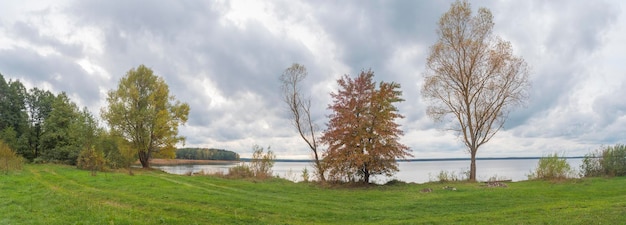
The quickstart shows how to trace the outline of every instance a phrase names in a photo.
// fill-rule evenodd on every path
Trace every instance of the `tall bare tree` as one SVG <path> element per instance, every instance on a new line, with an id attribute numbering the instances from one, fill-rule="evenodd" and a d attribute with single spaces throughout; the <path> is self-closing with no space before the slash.
<path id="1" fill-rule="evenodd" d="M 305 141 L 312 152 L 314 157 L 314 161 L 316 169 L 316 174 L 319 180 L 325 182 L 324 167 L 321 161 L 316 134 L 318 132 L 316 124 L 312 121 L 310 107 L 310 97 L 303 97 L 301 93 L 301 83 L 308 75 L 306 68 L 302 65 L 295 63 L 291 67 L 287 68 L 281 76 L 280 79 L 282 83 L 283 99 L 287 105 L 291 114 L 292 123 L 297 130 L 301 138 Z"/>
<path id="2" fill-rule="evenodd" d="M 427 112 L 430 117 L 439 122 L 445 119 L 452 119 L 459 122 L 451 128 L 457 132 L 467 147 L 471 156 L 470 175 L 469 180 L 476 181 L 476 165 L 475 158 L 479 147 L 486 143 L 502 128 L 510 110 L 526 101 L 529 84 L 528 77 L 529 72 L 528 67 L 523 59 L 513 55 L 511 44 L 492 34 L 494 24 L 491 12 L 485 8 L 480 8 L 477 15 L 472 15 L 470 4 L 466 1 L 457 1 L 452 4 L 450 9 L 440 18 L 437 32 L 439 39 L 431 48 L 426 67 L 425 80 L 422 89 L 422 95 L 430 103 Z"/>

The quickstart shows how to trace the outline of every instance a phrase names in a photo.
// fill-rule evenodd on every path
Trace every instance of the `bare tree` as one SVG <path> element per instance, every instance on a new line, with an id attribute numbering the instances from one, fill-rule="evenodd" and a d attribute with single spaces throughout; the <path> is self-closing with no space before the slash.
<path id="1" fill-rule="evenodd" d="M 430 103 L 426 113 L 437 122 L 450 118 L 459 122 L 451 128 L 457 132 L 467 147 L 471 156 L 470 175 L 469 180 L 476 181 L 476 165 L 475 158 L 479 147 L 486 143 L 502 128 L 510 110 L 514 107 L 522 104 L 526 101 L 529 84 L 528 77 L 529 72 L 528 67 L 523 59 L 513 55 L 511 44 L 492 34 L 492 29 L 494 25 L 491 12 L 485 8 L 480 8 L 477 15 L 473 16 L 470 5 L 467 1 L 456 1 L 451 7 L 440 19 L 437 32 L 439 39 L 431 48 L 426 67 L 425 80 L 422 89 L 422 96 Z"/>
<path id="2" fill-rule="evenodd" d="M 307 144 L 313 153 L 316 170 L 316 174 L 319 180 L 325 182 L 324 167 L 321 161 L 316 134 L 318 132 L 317 127 L 312 120 L 310 108 L 310 97 L 304 98 L 301 94 L 301 82 L 305 79 L 308 74 L 306 68 L 302 65 L 294 63 L 291 67 L 287 68 L 281 76 L 280 79 L 282 83 L 283 99 L 288 106 L 292 117 L 292 122 L 301 137 Z"/>

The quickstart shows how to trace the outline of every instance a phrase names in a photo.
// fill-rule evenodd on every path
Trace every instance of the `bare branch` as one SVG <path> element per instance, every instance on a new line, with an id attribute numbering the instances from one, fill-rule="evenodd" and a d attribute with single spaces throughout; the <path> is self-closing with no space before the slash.
<path id="1" fill-rule="evenodd" d="M 453 117 L 458 123 L 452 129 L 458 132 L 471 155 L 470 179 L 475 181 L 475 156 L 479 147 L 486 143 L 502 128 L 510 110 L 515 107 L 524 103 L 527 97 L 528 79 L 529 70 L 523 59 L 513 55 L 510 43 L 502 40 L 492 34 L 493 24 L 493 17 L 488 9 L 483 8 L 479 9 L 477 15 L 472 15 L 470 4 L 466 1 L 457 1 L 451 5 L 451 9 L 440 18 L 438 31 L 439 39 L 431 48 L 426 67 L 425 80 L 422 90 L 422 95 L 429 103 L 427 114 L 436 121 L 440 121 L 449 116 Z"/>
<path id="2" fill-rule="evenodd" d="M 283 100 L 287 105 L 290 112 L 292 124 L 297 130 L 301 138 L 305 141 L 312 152 L 315 160 L 316 172 L 320 181 L 325 181 L 324 172 L 324 168 L 321 162 L 316 135 L 317 132 L 316 127 L 311 118 L 310 103 L 310 98 L 302 98 L 300 84 L 306 78 L 308 74 L 305 67 L 296 63 L 294 63 L 291 67 L 287 68 L 281 76 L 280 80 L 282 84 Z"/>

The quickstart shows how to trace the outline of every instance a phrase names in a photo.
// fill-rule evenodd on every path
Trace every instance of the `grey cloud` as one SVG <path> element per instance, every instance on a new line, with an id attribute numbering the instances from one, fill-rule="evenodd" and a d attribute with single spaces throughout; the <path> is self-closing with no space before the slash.
<path id="1" fill-rule="evenodd" d="M 19 48 L 8 50 L 0 50 L 0 68 L 4 68 L 3 74 L 27 80 L 35 84 L 40 84 L 43 82 L 48 82 L 54 87 L 56 92 L 64 91 L 71 95 L 74 94 L 79 96 L 82 103 L 91 106 L 100 101 L 99 90 L 98 91 L 99 84 L 98 80 L 86 73 L 81 67 L 65 57 L 52 54 L 47 56 L 42 56 L 30 49 Z"/>
<path id="2" fill-rule="evenodd" d="M 156 3 L 152 1 L 143 0 L 137 1 L 130 1 L 115 0 L 111 1 L 79 1 L 73 6 L 68 8 L 67 11 L 80 18 L 83 22 L 107 26 L 111 29 L 119 30 L 127 32 L 143 32 L 162 35 L 169 39 L 176 39 L 178 34 L 176 31 L 183 29 L 197 22 L 200 17 L 214 20 L 218 19 L 218 15 L 212 7 L 200 1 L 185 1 L 163 2 Z"/>
<path id="3" fill-rule="evenodd" d="M 405 129 L 426 129 L 431 127 L 415 127 L 414 122 L 425 115 L 425 107 L 421 101 L 419 91 L 422 75 L 421 73 L 428 49 L 436 40 L 436 24 L 441 14 L 447 10 L 449 3 L 445 2 L 391 1 L 369 1 L 356 4 L 348 2 L 325 2 L 317 6 L 316 16 L 334 41 L 340 46 L 339 51 L 340 60 L 349 67 L 351 75 L 355 76 L 362 70 L 372 69 L 375 73 L 375 79 L 379 81 L 396 82 L 401 84 L 405 102 L 400 103 L 398 107 L 407 118 L 408 124 L 405 124 Z M 416 44 L 421 52 L 406 62 L 415 65 L 407 68 L 400 68 L 395 65 L 394 56 L 398 50 L 402 50 Z"/>
<path id="4" fill-rule="evenodd" d="M 621 118 L 624 118 L 626 115 L 626 102 L 623 97 L 626 96 L 626 80 L 623 80 L 619 86 L 617 86 L 616 91 L 599 96 L 594 100 L 593 105 L 593 111 L 598 114 L 599 118 L 598 125 L 602 127 L 616 123 L 619 123 Z"/>
<path id="5" fill-rule="evenodd" d="M 250 22 L 245 30 L 221 25 L 218 20 L 219 12 L 212 11 L 210 6 L 200 6 L 177 2 L 175 6 L 161 6 L 154 4 L 143 6 L 141 12 L 133 13 L 129 19 L 127 8 L 134 8 L 138 6 L 128 6 L 111 3 L 99 3 L 95 5 L 80 5 L 76 10 L 83 12 L 86 20 L 104 26 L 106 36 L 108 56 L 110 68 L 118 62 L 135 62 L 127 66 L 134 66 L 140 63 L 156 65 L 179 64 L 175 67 L 162 67 L 158 68 L 172 85 L 172 89 L 180 88 L 184 89 L 185 83 L 190 81 L 177 78 L 180 72 L 212 79 L 225 95 L 232 96 L 245 89 L 275 99 L 277 92 L 277 80 L 282 70 L 298 59 L 306 61 L 310 57 L 303 46 L 291 40 L 275 41 L 282 38 L 273 35 L 261 24 Z M 155 53 L 148 45 L 158 46 L 163 53 Z M 110 21 L 108 25 L 101 22 L 103 18 Z M 210 9 L 207 11 L 195 11 L 199 9 Z"/>
<path id="6" fill-rule="evenodd" d="M 347 2 L 322 5 L 317 15 L 335 42 L 342 46 L 339 50 L 343 59 L 352 69 L 352 73 L 356 73 L 363 69 L 371 68 L 377 71 L 386 72 L 380 70 L 387 69 L 383 65 L 388 59 L 396 46 L 401 46 L 420 41 L 425 41 L 430 46 L 435 40 L 435 34 L 436 22 L 441 15 L 435 11 L 445 11 L 446 4 L 419 2 L 409 2 L 405 1 L 395 2 L 382 1 L 378 2 L 372 1 L 354 5 Z"/>
<path id="7" fill-rule="evenodd" d="M 82 56 L 82 46 L 75 44 L 69 44 L 63 43 L 59 40 L 57 38 L 44 35 L 39 32 L 38 28 L 34 26 L 23 21 L 19 21 L 14 23 L 9 33 L 13 38 L 20 39 L 27 41 L 37 46 L 45 47 L 49 47 L 53 48 L 61 54 L 69 58 L 77 58 Z"/>
<path id="8" fill-rule="evenodd" d="M 80 99 L 74 99 L 87 106 L 94 107 L 100 101 L 99 90 L 99 85 L 100 79 L 89 74 L 80 66 L 75 62 L 84 56 L 83 46 L 79 43 L 67 42 L 62 41 L 59 37 L 55 37 L 50 34 L 43 33 L 34 23 L 47 20 L 51 15 L 51 9 L 36 11 L 31 13 L 36 19 L 19 20 L 12 22 L 5 22 L 4 30 L 10 38 L 27 43 L 27 47 L 18 47 L 0 50 L 0 66 L 6 74 L 11 76 L 29 81 L 36 85 L 46 82 L 52 85 L 56 92 L 66 91 L 70 96 L 76 96 Z M 52 52 L 44 55 L 39 53 L 34 49 L 52 49 Z"/>
<path id="9" fill-rule="evenodd" d="M 559 52 L 564 59 L 572 59 L 568 57 L 591 53 L 597 49 L 602 43 L 602 36 L 610 25 L 614 22 L 619 12 L 612 6 L 606 2 L 600 1 L 595 2 L 583 1 L 578 2 L 566 4 L 553 2 L 548 3 L 547 10 L 555 12 L 559 12 L 559 14 L 554 13 L 555 17 L 555 23 L 551 32 L 547 38 L 546 42 L 546 46 L 554 52 Z"/>
<path id="10" fill-rule="evenodd" d="M 496 19 L 495 30 L 498 35 L 504 34 L 514 45 L 529 64 L 531 68 L 531 76 L 532 84 L 529 102 L 525 107 L 512 112 L 504 128 L 511 129 L 529 122 L 531 118 L 544 116 L 547 112 L 560 105 L 567 104 L 576 87 L 588 76 L 587 64 L 590 60 L 591 54 L 603 47 L 603 35 L 614 23 L 619 11 L 605 2 L 570 1 L 566 2 L 552 1 L 548 2 L 540 1 L 536 2 L 516 2 L 509 4 L 489 2 L 487 7 L 491 9 Z"/>

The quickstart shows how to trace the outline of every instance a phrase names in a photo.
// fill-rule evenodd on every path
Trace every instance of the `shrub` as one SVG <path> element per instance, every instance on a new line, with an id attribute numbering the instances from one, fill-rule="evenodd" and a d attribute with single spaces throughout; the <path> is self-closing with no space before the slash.
<path id="1" fill-rule="evenodd" d="M 92 176 L 95 176 L 97 171 L 98 171 L 102 170 L 105 163 L 105 161 L 104 154 L 100 151 L 96 151 L 93 147 L 83 150 L 79 155 L 77 161 L 77 166 L 79 169 L 83 169 L 90 170 Z"/>
<path id="2" fill-rule="evenodd" d="M 77 146 L 71 145 L 60 145 L 42 152 L 41 157 L 47 162 L 72 165 L 77 165 L 78 154 L 79 156 L 82 148 Z"/>
<path id="3" fill-rule="evenodd" d="M 452 182 L 463 181 L 468 179 L 468 172 L 463 172 L 457 173 L 443 170 L 438 173 L 434 179 L 431 176 L 430 181 L 433 182 L 441 182 L 439 183 Z"/>
<path id="4" fill-rule="evenodd" d="M 272 176 L 272 168 L 274 164 L 274 161 L 276 157 L 274 153 L 270 149 L 268 146 L 268 150 L 265 154 L 263 148 L 257 145 L 252 147 L 254 151 L 253 153 L 253 157 L 251 160 L 250 167 L 253 172 L 255 177 L 260 178 L 267 178 Z"/>
<path id="5" fill-rule="evenodd" d="M 249 178 L 254 177 L 254 173 L 248 165 L 244 163 L 241 164 L 234 167 L 229 168 L 228 174 L 227 177 L 231 178 L 240 179 L 245 178 Z"/>
<path id="6" fill-rule="evenodd" d="M 398 185 L 404 185 L 408 183 L 405 182 L 397 179 L 393 179 L 388 181 L 384 184 L 387 186 Z"/>
<path id="7" fill-rule="evenodd" d="M 487 182 L 495 182 L 506 181 L 513 180 L 509 178 L 504 176 L 499 176 L 496 174 L 492 176 L 487 179 Z"/>
<path id="8" fill-rule="evenodd" d="M 528 179 L 542 179 L 555 180 L 566 179 L 572 177 L 573 171 L 567 161 L 564 157 L 561 157 L 556 153 L 550 154 L 541 158 L 538 163 L 535 172 L 528 175 Z"/>
<path id="9" fill-rule="evenodd" d="M 602 165 L 604 169 L 606 175 L 613 176 L 622 176 L 626 175 L 626 146 L 617 144 L 619 145 L 610 146 L 605 149 L 602 155 Z"/>
<path id="10" fill-rule="evenodd" d="M 309 182 L 310 176 L 307 168 L 305 167 L 302 172 L 302 176 L 303 182 Z"/>
<path id="11" fill-rule="evenodd" d="M 17 170 L 21 170 L 23 165 L 24 159 L 20 156 L 15 153 L 10 147 L 1 140 L 0 141 L 0 171 L 3 171 L 6 175 L 7 173 L 8 175 L 9 171 Z"/>
<path id="12" fill-rule="evenodd" d="M 122 154 L 120 153 L 120 149 L 116 139 L 112 135 L 105 134 L 97 144 L 96 148 L 100 150 L 103 154 L 105 161 L 106 166 L 111 169 L 115 169 L 122 168 L 126 166 L 126 160 Z"/>
<path id="13" fill-rule="evenodd" d="M 256 178 L 263 179 L 268 178 L 272 176 L 272 168 L 274 164 L 274 160 L 276 157 L 273 152 L 268 149 L 265 154 L 263 148 L 257 145 L 253 145 L 253 157 L 249 163 L 242 163 L 234 167 L 230 168 L 226 177 L 231 178 L 239 179 L 244 178 Z"/>
<path id="14" fill-rule="evenodd" d="M 36 157 L 38 158 L 34 158 L 32 163 L 37 164 L 43 164 L 48 163 L 48 161 L 41 157 Z"/>
<path id="15" fill-rule="evenodd" d="M 603 176 L 626 176 L 626 145 L 618 144 L 614 146 L 603 147 L 590 153 L 585 156 L 581 165 L 581 175 L 586 177 Z"/>
<path id="16" fill-rule="evenodd" d="M 602 151 L 600 150 L 594 150 L 594 151 L 585 155 L 582 161 L 582 163 L 580 167 L 581 171 L 580 172 L 582 177 L 595 177 L 604 175 L 604 170 L 602 164 Z"/>

